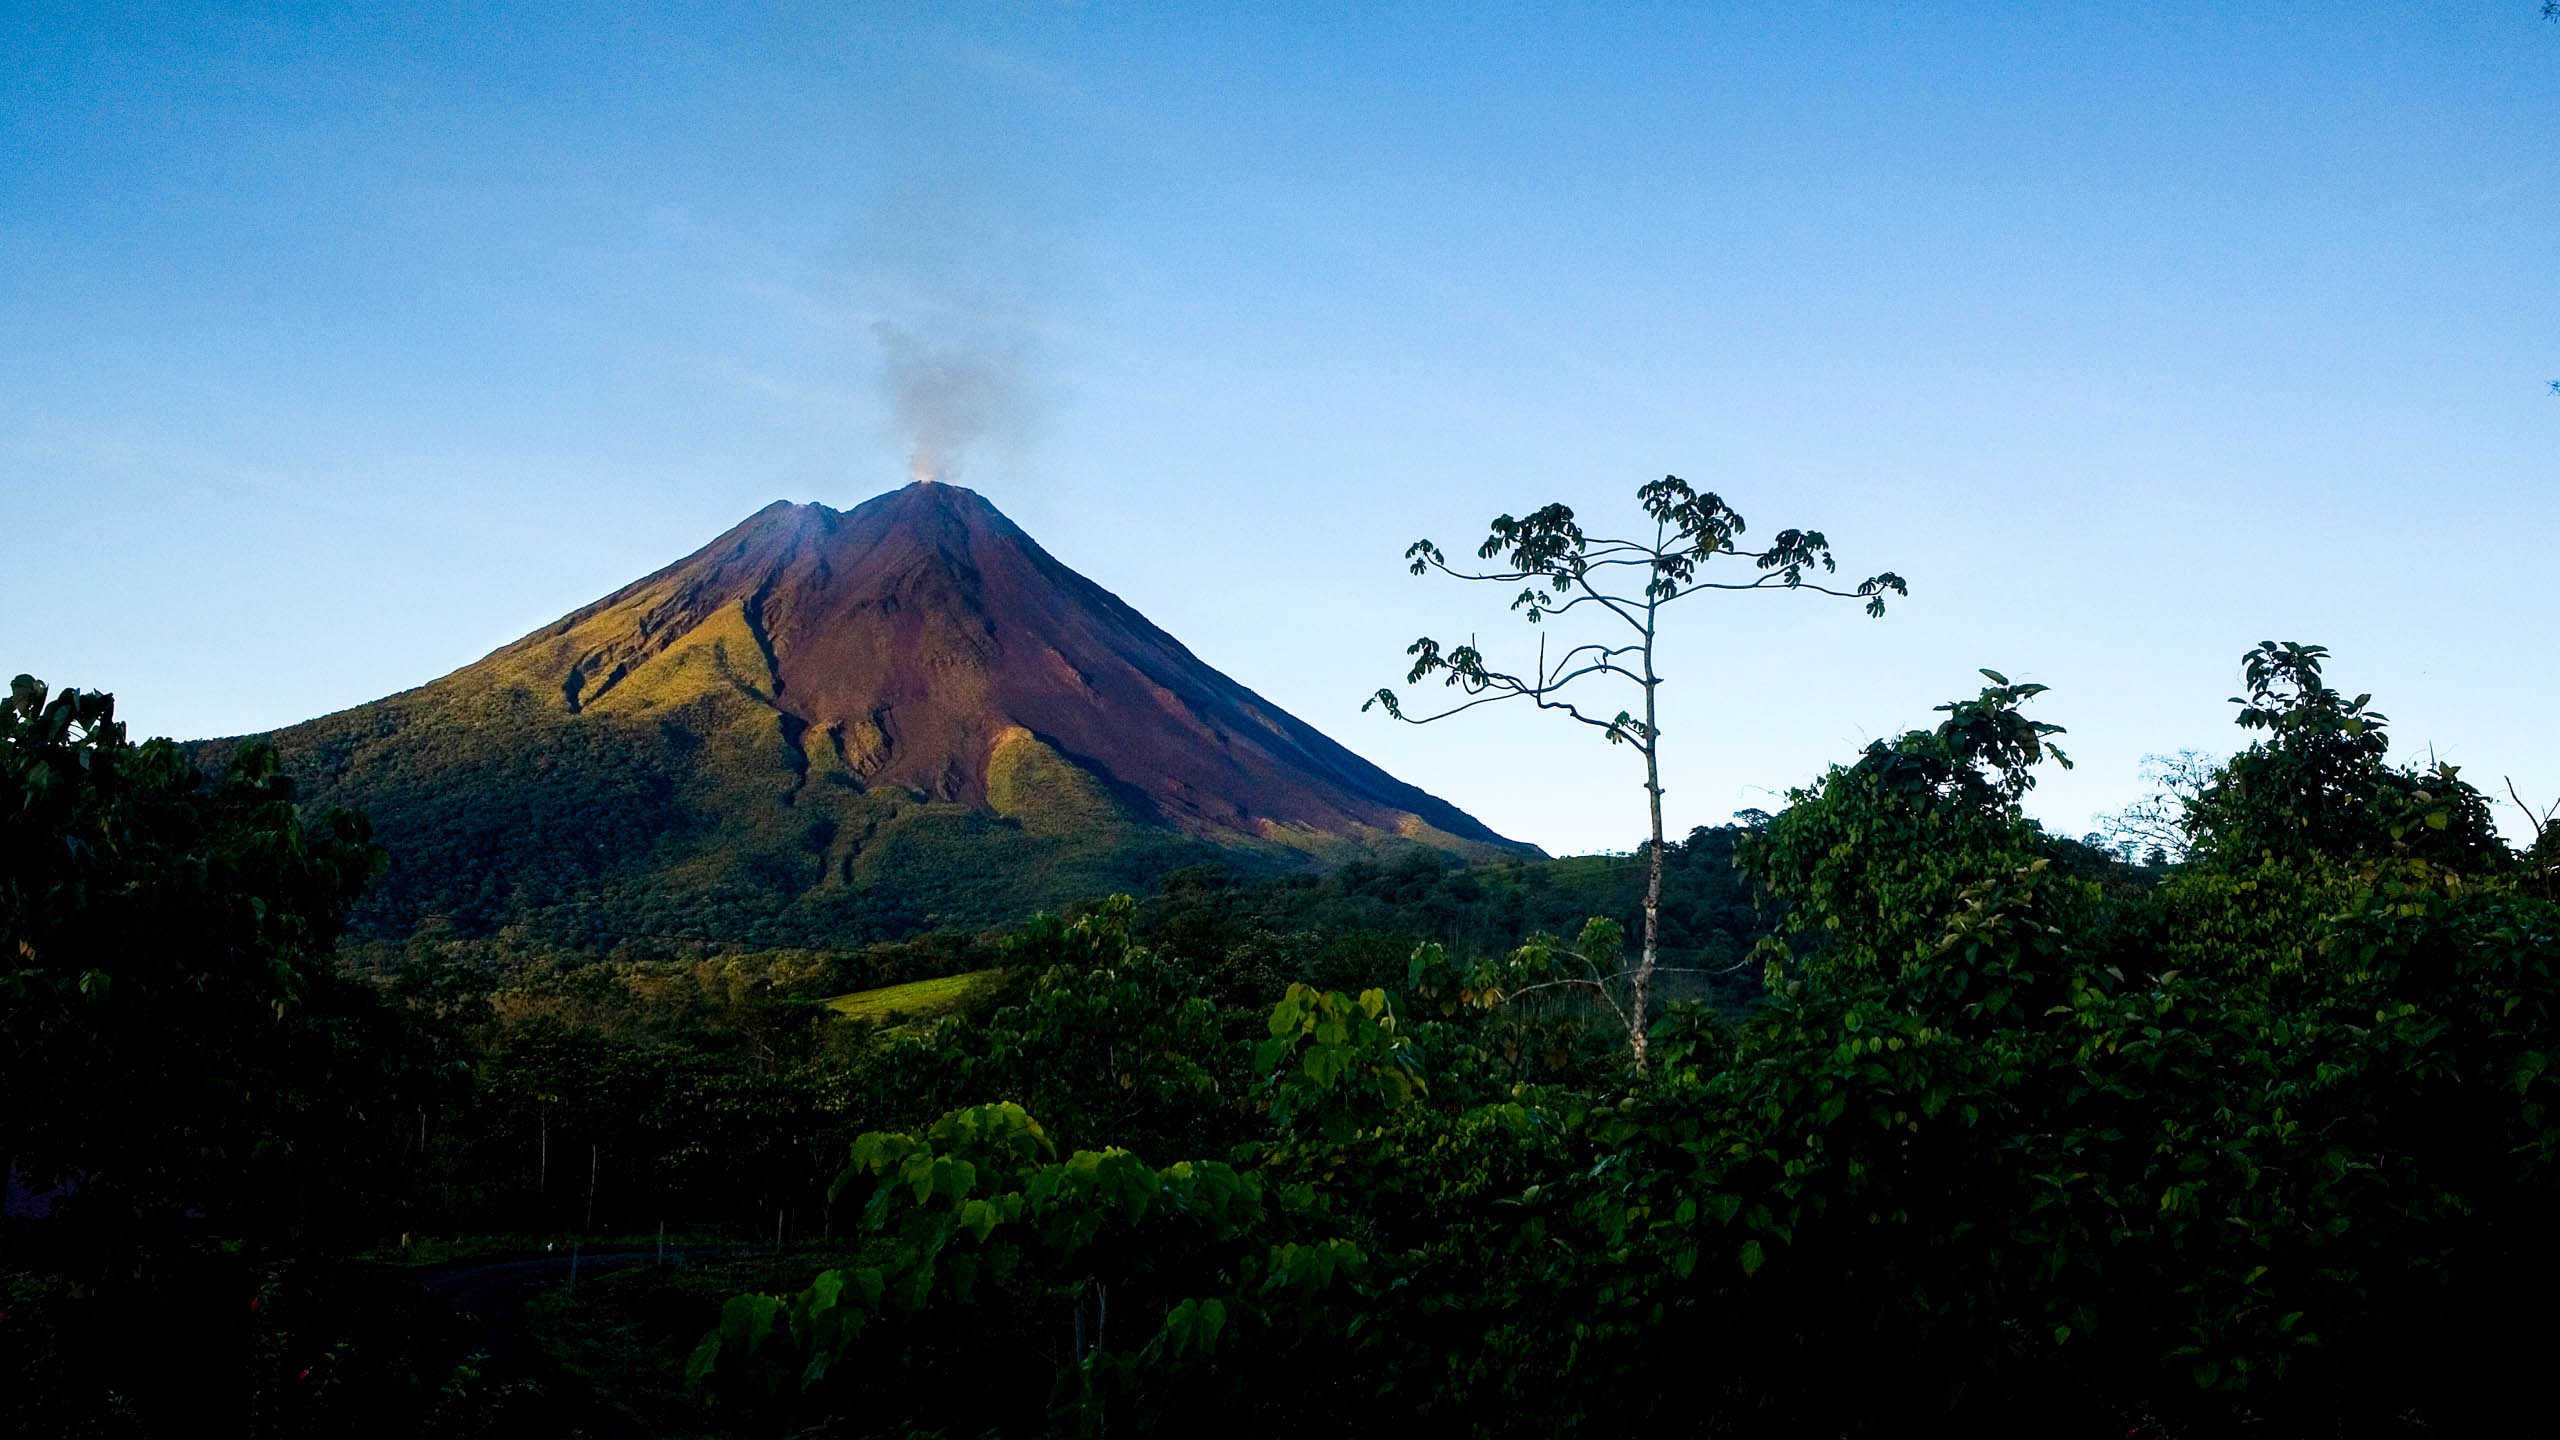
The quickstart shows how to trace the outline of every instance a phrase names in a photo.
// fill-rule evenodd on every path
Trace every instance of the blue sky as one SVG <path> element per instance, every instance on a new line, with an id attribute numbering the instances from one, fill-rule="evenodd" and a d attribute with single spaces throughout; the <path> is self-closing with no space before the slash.
<path id="1" fill-rule="evenodd" d="M 2145 753 L 2228 749 L 2239 652 L 2270 636 L 2330 644 L 2336 679 L 2393 716 L 2400 750 L 2560 797 L 2551 591 L 2560 369 L 2560 28 L 2512 0 L 2476 5 L 2045 7 L 1935 5 L 1214 7 L 1050 5 L 746 7 L 0 7 L 0 668 L 115 691 L 138 729 L 194 736 L 269 728 L 425 682 L 687 551 L 775 497 L 851 505 L 904 479 L 909 443 L 882 385 L 881 321 L 949 352 L 994 355 L 1006 398 L 956 476 L 1221 667 L 1400 774 L 1551 850 L 1627 846 L 1641 825 L 1630 759 L 1545 716 L 1492 714 L 1413 732 L 1356 711 L 1418 632 L 1521 639 L 1497 596 L 1407 578 L 1396 557 L 1413 537 L 1472 542 L 1489 516 L 1562 498 L 1598 525 L 1665 471 L 1725 494 L 1762 533 L 1822 527 L 1851 571 L 1900 570 L 1914 594 L 1882 622 L 1803 596 L 1694 601 L 1667 646 L 1669 807 L 1675 826 L 1722 821 L 1974 687 L 1977 665 L 2044 682 L 2080 768 L 2048 778 L 2034 807 L 2068 831 L 2136 796 Z"/>

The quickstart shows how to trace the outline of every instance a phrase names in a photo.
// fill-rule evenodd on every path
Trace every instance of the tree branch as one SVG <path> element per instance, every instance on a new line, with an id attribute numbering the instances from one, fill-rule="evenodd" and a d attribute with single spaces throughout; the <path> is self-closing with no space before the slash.
<path id="1" fill-rule="evenodd" d="M 2523 811 L 2534 828 L 2537 847 L 2547 833 L 2554 817 L 2560 815 L 2560 802 L 2556 802 L 2548 811 L 2538 814 L 2522 800 L 2511 777 L 2503 777 L 2511 799 L 2518 808 Z"/>

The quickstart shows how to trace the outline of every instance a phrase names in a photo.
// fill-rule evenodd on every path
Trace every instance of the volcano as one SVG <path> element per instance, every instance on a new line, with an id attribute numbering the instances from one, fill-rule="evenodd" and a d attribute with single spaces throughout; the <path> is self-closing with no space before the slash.
<path id="1" fill-rule="evenodd" d="M 675 933 L 816 943 L 1018 918 L 1032 908 L 1146 883 L 1169 868 L 1205 860 L 1267 868 L 1429 849 L 1469 858 L 1537 853 L 1371 764 L 1207 664 L 1124 602 L 1055 559 L 976 492 L 925 480 L 847 510 L 776 501 L 697 552 L 429 685 L 268 736 L 313 800 L 368 812 L 394 864 L 358 915 L 359 927 L 388 937 L 430 922 L 473 930 L 523 923 L 575 944 Z"/>

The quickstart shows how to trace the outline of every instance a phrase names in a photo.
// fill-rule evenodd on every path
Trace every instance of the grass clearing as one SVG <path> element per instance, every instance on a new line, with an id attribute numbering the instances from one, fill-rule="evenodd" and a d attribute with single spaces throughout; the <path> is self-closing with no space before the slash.
<path id="1" fill-rule="evenodd" d="M 819 1003 L 841 1016 L 871 1024 L 892 1025 L 936 1018 L 956 1011 L 1001 982 L 1002 969 L 988 969 L 839 995 Z"/>

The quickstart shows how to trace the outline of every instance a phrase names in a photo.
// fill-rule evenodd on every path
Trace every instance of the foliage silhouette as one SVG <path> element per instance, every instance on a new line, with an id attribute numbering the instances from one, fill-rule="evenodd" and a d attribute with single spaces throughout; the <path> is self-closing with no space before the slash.
<path id="1" fill-rule="evenodd" d="M 1218 1148 L 1166 1128 L 1122 1159 L 1087 1118 L 1084 1164 L 1128 1179 L 1043 1211 L 1032 1178 L 1062 1163 L 1047 1150 L 981 1169 L 982 1109 L 856 1144 L 853 1185 L 883 1199 L 853 1269 L 800 1293 L 745 1298 L 700 1351 L 707 1386 L 752 1392 L 778 1423 L 828 1422 L 865 1434 L 946 1420 L 1063 1434 L 1160 1430 L 1208 1403 L 1244 1431 L 1357 1423 L 1381 1402 L 1435 1430 L 1498 1436 L 1674 1423 L 1728 1433 L 1887 1433 L 1925 1415 L 1996 1432 L 2189 1434 L 2481 1425 L 2533 1384 L 2532 1340 L 2501 1317 L 2560 1274 L 2545 1216 L 2560 1187 L 2547 1074 L 2560 1039 L 2560 916 L 2518 856 L 2465 830 L 2480 798 L 2452 774 L 2386 766 L 2367 711 L 2318 685 L 2316 646 L 2252 651 L 2251 747 L 2220 770 L 2187 817 L 2194 859 L 2150 873 L 2045 833 L 2019 809 L 2059 727 L 2024 713 L 2041 690 L 2004 679 L 1819 778 L 1741 838 L 1741 862 L 1785 904 L 1785 931 L 1764 941 L 1766 1002 L 1737 1020 L 1681 1008 L 1654 1025 L 1651 1071 L 1518 1066 L 1541 990 L 1577 950 L 1546 940 L 1485 960 L 1418 945 L 1401 982 L 1363 996 L 1296 985 L 1277 997 L 1258 1042 L 1210 1013 L 1196 1043 L 1255 1048 L 1248 1070 L 1217 1070 L 1234 1129 L 1219 1183 L 1261 1198 L 1223 1229 L 1149 1220 L 1179 1156 Z M 994 1326 L 1049 1358 L 1001 1403 L 918 1385 Z M 1126 926 L 1071 926 L 1099 974 L 1156 965 Z M 955 1255 L 1014 1288 L 963 1293 L 913 1279 Z M 1074 1237 L 1126 1233 L 1145 1265 L 1105 1277 Z M 1281 1255 L 1334 1254 L 1320 1285 L 1271 1284 Z M 1078 1331 L 1103 1287 L 1146 1323 Z M 821 1318 L 860 1293 L 859 1336 Z M 842 1366 L 904 1387 L 841 1387 Z M 1029 1100 L 997 1129 L 1037 1133 Z"/>

